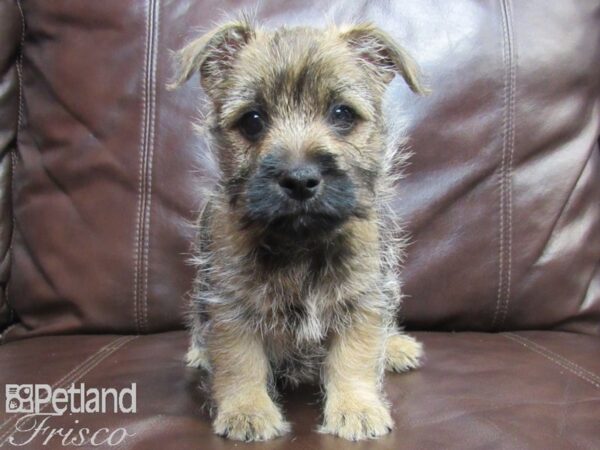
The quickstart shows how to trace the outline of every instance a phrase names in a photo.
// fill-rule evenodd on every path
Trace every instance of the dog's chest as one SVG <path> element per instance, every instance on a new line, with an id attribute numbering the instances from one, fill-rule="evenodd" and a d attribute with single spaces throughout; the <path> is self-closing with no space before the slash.
<path id="1" fill-rule="evenodd" d="M 332 327 L 336 328 L 346 321 L 352 309 L 350 305 L 340 303 L 347 289 L 346 280 L 332 267 L 327 274 L 314 271 L 313 267 L 305 263 L 298 264 L 271 274 L 261 279 L 253 279 L 254 291 L 262 293 L 251 300 L 250 306 L 262 324 L 263 335 L 301 345 L 308 343 L 317 343 L 323 341 Z"/>

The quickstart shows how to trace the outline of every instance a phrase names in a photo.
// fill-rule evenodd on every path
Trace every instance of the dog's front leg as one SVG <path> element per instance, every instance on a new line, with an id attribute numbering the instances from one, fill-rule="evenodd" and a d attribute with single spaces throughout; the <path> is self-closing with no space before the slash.
<path id="1" fill-rule="evenodd" d="M 372 439 L 390 432 L 393 425 L 388 406 L 382 397 L 381 382 L 384 361 L 385 329 L 380 316 L 376 314 L 361 314 L 350 327 L 340 334 L 333 336 L 324 368 L 324 382 L 326 394 L 323 424 L 319 431 L 336 435 L 351 440 Z"/>
<path id="2" fill-rule="evenodd" d="M 269 375 L 269 365 L 260 339 L 255 335 L 221 327 L 215 326 L 210 336 L 208 349 L 212 371 L 212 393 L 217 409 L 216 416 L 213 422 L 213 429 L 218 434 L 235 440 L 250 441 L 267 440 L 286 433 L 290 428 L 289 424 L 285 421 L 279 409 L 269 396 L 267 386 Z"/>

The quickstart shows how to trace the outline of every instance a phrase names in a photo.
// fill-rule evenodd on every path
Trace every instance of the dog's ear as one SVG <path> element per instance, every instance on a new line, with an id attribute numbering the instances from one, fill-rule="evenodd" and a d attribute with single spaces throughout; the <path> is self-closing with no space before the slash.
<path id="1" fill-rule="evenodd" d="M 175 56 L 178 64 L 178 71 L 175 80 L 169 85 L 169 89 L 174 89 L 186 81 L 196 72 L 200 72 L 200 80 L 204 89 L 210 94 L 226 76 L 228 71 L 232 68 L 238 52 L 251 40 L 255 37 L 255 30 L 248 20 L 241 20 L 224 24 L 193 41 L 177 52 Z"/>
<path id="2" fill-rule="evenodd" d="M 340 32 L 341 37 L 357 55 L 361 61 L 373 69 L 382 78 L 385 83 L 390 83 L 396 73 L 400 74 L 413 92 L 424 95 L 430 91 L 421 84 L 419 70 L 417 65 L 410 55 L 400 46 L 396 43 L 390 35 L 374 25 L 368 24 L 359 24 L 343 28 Z"/>

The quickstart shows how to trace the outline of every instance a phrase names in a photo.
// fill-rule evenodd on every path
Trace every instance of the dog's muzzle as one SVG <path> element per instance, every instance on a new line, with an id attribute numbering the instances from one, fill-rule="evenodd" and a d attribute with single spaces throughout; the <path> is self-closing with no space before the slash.
<path id="1" fill-rule="evenodd" d="M 248 219 L 277 230 L 297 234 L 327 233 L 339 226 L 353 214 L 356 206 L 355 187 L 348 173 L 339 169 L 334 156 L 327 153 L 320 153 L 308 161 L 299 161 L 291 162 L 276 154 L 270 154 L 263 157 L 253 175 L 248 181 L 246 188 L 246 206 Z"/>

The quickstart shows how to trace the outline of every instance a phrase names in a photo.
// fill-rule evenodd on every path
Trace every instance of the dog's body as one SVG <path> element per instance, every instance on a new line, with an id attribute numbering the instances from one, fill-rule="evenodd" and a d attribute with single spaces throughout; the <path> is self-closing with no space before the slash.
<path id="1" fill-rule="evenodd" d="M 397 265 L 402 247 L 384 198 L 393 178 L 390 172 L 397 145 L 382 117 L 381 97 L 394 72 L 401 73 L 414 91 L 421 92 L 411 60 L 381 31 L 369 25 L 324 29 L 296 28 L 265 32 L 243 21 L 225 25 L 181 51 L 182 81 L 198 70 L 214 107 L 208 121 L 221 172 L 220 180 L 199 220 L 196 259 L 198 273 L 193 299 L 192 340 L 187 363 L 210 370 L 212 396 L 216 406 L 215 432 L 239 440 L 264 440 L 284 433 L 290 428 L 273 400 L 273 379 L 278 378 L 293 384 L 321 378 L 326 396 L 323 430 L 350 439 L 373 438 L 389 432 L 393 423 L 380 387 L 384 368 L 401 372 L 416 366 L 421 355 L 421 344 L 399 332 L 394 323 L 400 299 Z"/>
<path id="2" fill-rule="evenodd" d="M 216 194 L 203 215 L 198 253 L 196 259 L 199 270 L 194 298 L 195 311 L 193 315 L 195 348 L 204 348 L 214 322 L 227 322 L 236 328 L 240 335 L 251 334 L 260 336 L 275 376 L 293 384 L 303 381 L 314 381 L 323 364 L 326 353 L 326 338 L 332 334 L 341 333 L 355 321 L 357 314 L 377 313 L 381 315 L 381 326 L 389 330 L 386 334 L 396 334 L 394 319 L 400 299 L 396 274 L 391 266 L 381 270 L 387 261 L 395 261 L 392 243 L 380 242 L 378 224 L 359 222 L 341 232 L 325 244 L 318 242 L 303 242 L 301 246 L 292 245 L 288 248 L 260 247 L 253 236 L 250 240 L 241 239 L 236 230 L 239 222 L 232 220 L 227 206 L 224 211 L 217 208 L 229 204 Z M 389 251 L 389 258 L 382 257 Z"/>

